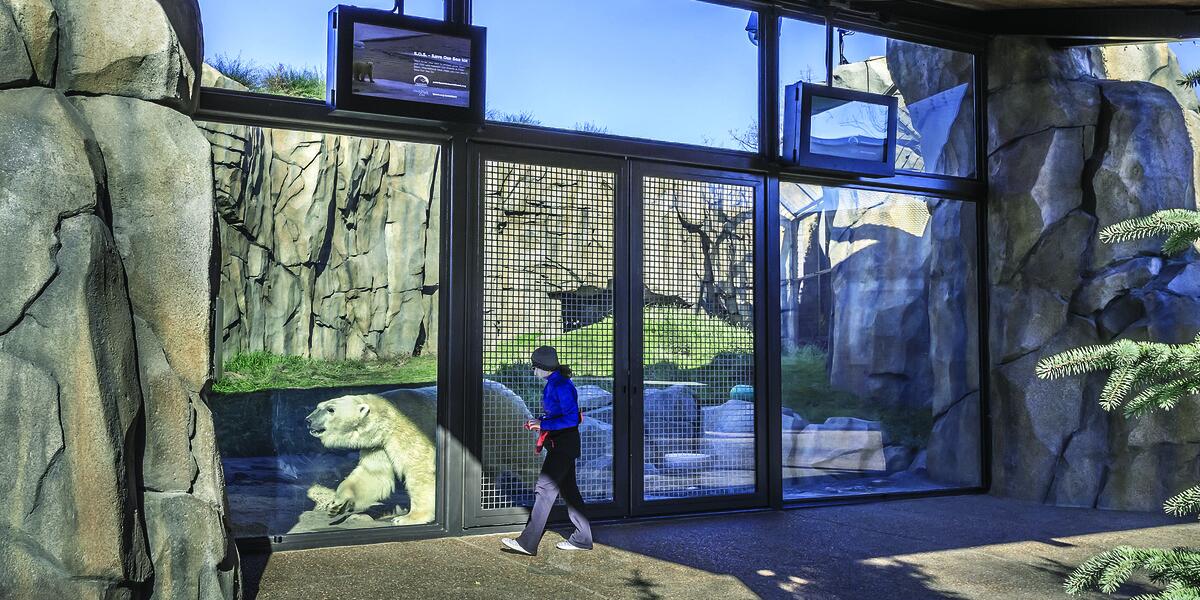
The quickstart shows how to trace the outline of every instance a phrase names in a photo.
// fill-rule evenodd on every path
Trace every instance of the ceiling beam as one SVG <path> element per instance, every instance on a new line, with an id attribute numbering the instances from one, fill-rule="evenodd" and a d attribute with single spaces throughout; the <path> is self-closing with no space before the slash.
<path id="1" fill-rule="evenodd" d="M 984 23 L 988 33 L 995 35 L 1023 35 L 1050 38 L 1060 43 L 1077 44 L 1115 43 L 1200 38 L 1200 9 L 1155 7 L 1151 8 L 1084 8 L 1062 9 L 1028 9 L 987 11 Z"/>

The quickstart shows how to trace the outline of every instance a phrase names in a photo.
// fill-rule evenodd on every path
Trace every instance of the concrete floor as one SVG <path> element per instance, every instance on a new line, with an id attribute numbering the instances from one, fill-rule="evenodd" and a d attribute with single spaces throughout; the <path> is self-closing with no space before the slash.
<path id="1" fill-rule="evenodd" d="M 479 536 L 301 551 L 243 557 L 248 598 L 322 600 L 529 598 L 733 599 L 742 598 L 881 599 L 999 598 L 1041 600 L 1069 597 L 1060 588 L 1066 572 L 1090 556 L 1114 545 L 1169 546 L 1200 544 L 1200 523 L 1152 514 L 1058 508 L 985 496 L 962 496 L 597 526 L 597 548 L 589 552 L 562 552 L 552 546 L 563 537 L 548 532 L 536 558 L 500 552 L 499 535 Z M 1127 585 L 1130 595 L 1154 588 Z"/>

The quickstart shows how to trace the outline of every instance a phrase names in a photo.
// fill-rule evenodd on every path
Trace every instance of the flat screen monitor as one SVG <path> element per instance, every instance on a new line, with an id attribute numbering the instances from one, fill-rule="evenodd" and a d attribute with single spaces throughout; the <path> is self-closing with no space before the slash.
<path id="1" fill-rule="evenodd" d="M 485 35 L 484 28 L 460 26 L 428 19 L 400 15 L 384 11 L 339 5 L 330 12 L 329 61 L 327 100 L 336 109 L 434 120 L 479 122 L 483 120 Z"/>
<path id="2" fill-rule="evenodd" d="M 784 144 L 783 158 L 786 162 L 815 169 L 873 177 L 892 176 L 894 172 L 898 102 L 895 97 L 801 82 L 787 87 L 785 95 Z"/>

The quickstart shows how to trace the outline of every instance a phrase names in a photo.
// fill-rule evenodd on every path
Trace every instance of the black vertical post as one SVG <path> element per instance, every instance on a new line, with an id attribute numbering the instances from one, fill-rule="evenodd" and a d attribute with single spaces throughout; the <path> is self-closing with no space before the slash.
<path id="1" fill-rule="evenodd" d="M 992 405 L 990 393 L 990 281 L 988 269 L 989 253 L 989 219 L 988 166 L 986 149 L 988 144 L 987 107 L 988 82 L 987 77 L 989 54 L 986 50 L 975 55 L 975 66 L 976 148 L 977 168 L 976 177 L 984 183 L 984 196 L 976 200 L 977 254 L 976 263 L 978 287 L 979 321 L 979 339 L 980 431 L 980 487 L 985 491 L 989 491 L 992 483 L 992 461 L 993 455 L 991 417 Z"/>
<path id="2" fill-rule="evenodd" d="M 766 435 L 758 434 L 759 443 L 766 441 L 767 486 L 768 502 L 772 509 L 783 509 L 782 467 L 781 329 L 780 278 L 780 214 L 779 207 L 780 183 L 777 177 L 766 177 L 766 185 L 758 203 L 760 207 L 756 220 L 758 224 L 757 240 L 758 266 L 758 311 L 756 345 L 757 385 L 767 400 L 758 404 L 766 409 Z"/>
<path id="3" fill-rule="evenodd" d="M 833 80 L 834 61 L 833 52 L 834 27 L 832 18 L 828 13 L 825 17 L 826 35 L 826 41 L 825 45 L 826 53 L 825 59 L 826 73 L 826 85 L 833 86 Z"/>
<path id="4" fill-rule="evenodd" d="M 445 18 L 447 22 L 462 25 L 467 25 L 471 24 L 471 0 L 445 0 Z"/>
<path id="5" fill-rule="evenodd" d="M 759 11 L 758 27 L 759 53 L 759 117 L 758 140 L 760 154 L 770 163 L 775 163 L 779 160 L 780 147 L 779 134 L 780 96 L 779 15 L 776 9 L 769 7 Z"/>
<path id="6" fill-rule="evenodd" d="M 471 365 L 473 346 L 472 325 L 477 322 L 470 317 L 471 295 L 477 288 L 468 284 L 471 274 L 469 266 L 473 247 L 468 242 L 475 219 L 471 218 L 472 188 L 466 138 L 460 134 L 444 147 L 448 150 L 448 157 L 444 160 L 443 211 L 444 234 L 442 264 L 441 306 L 444 310 L 439 327 L 439 337 L 444 343 L 439 364 L 439 424 L 443 434 L 442 486 L 443 497 L 439 508 L 445 530 L 454 536 L 464 532 L 463 501 L 472 495 L 464 493 L 466 486 L 471 484 L 466 475 L 465 466 L 471 457 L 467 421 L 471 400 L 477 395 L 478 379 L 464 376 L 462 365 Z"/>

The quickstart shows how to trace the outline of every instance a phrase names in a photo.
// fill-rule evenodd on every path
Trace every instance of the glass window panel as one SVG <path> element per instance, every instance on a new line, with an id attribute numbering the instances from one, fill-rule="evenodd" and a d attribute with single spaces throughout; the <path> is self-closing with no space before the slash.
<path id="1" fill-rule="evenodd" d="M 797 498 L 912 491 L 974 486 L 980 483 L 980 426 L 975 205 L 963 202 L 883 192 L 782 183 L 780 213 L 783 479 L 785 498 Z"/>
<path id="2" fill-rule="evenodd" d="M 221 258 L 218 305 L 222 372 L 209 399 L 222 458 L 234 533 L 243 537 L 428 523 L 434 519 L 436 480 L 436 425 L 439 306 L 441 148 L 436 145 L 278 129 L 200 122 L 212 146 Z M 353 472 L 361 461 L 380 458 L 392 436 L 401 441 L 403 471 L 372 476 Z M 375 419 L 390 421 L 392 427 L 364 446 L 351 443 L 349 438 Z"/>
<path id="3" fill-rule="evenodd" d="M 884 161 L 888 131 L 888 108 L 882 105 L 819 96 L 814 94 L 812 98 L 812 105 L 810 151 L 817 154 L 862 160 Z"/>
<path id="4" fill-rule="evenodd" d="M 1173 51 L 1177 58 L 1181 72 L 1186 75 L 1191 74 L 1200 74 L 1200 40 L 1193 39 L 1169 44 L 1169 48 Z M 1197 82 L 1191 86 L 1200 100 L 1200 82 Z"/>
<path id="5" fill-rule="evenodd" d="M 404 5 L 404 11 L 406 15 L 442 20 L 445 18 L 445 5 L 444 0 L 405 0 Z"/>
<path id="6" fill-rule="evenodd" d="M 779 57 L 780 80 L 779 91 L 780 99 L 784 98 L 786 86 L 799 82 L 824 83 L 826 76 L 825 53 L 825 25 L 789 18 L 780 18 Z M 782 138 L 783 112 L 787 104 L 781 100 L 779 117 L 780 129 L 780 141 Z"/>
<path id="7" fill-rule="evenodd" d="M 326 0 L 199 0 L 203 25 L 205 60 L 207 64 L 236 83 L 219 82 L 209 73 L 203 77 L 203 85 L 215 87 L 238 87 L 256 92 L 323 100 L 325 96 L 327 53 L 328 13 L 337 3 Z M 359 0 L 355 4 L 362 7 L 389 10 L 394 7 L 394 0 Z"/>
<path id="8" fill-rule="evenodd" d="M 643 266 L 645 297 L 643 312 L 644 410 L 644 499 L 651 500 L 753 493 L 755 488 L 754 296 L 754 188 L 749 186 L 650 177 L 644 180 Z"/>
<path id="9" fill-rule="evenodd" d="M 541 400 L 544 383 L 531 372 L 530 353 L 541 345 L 555 346 L 561 362 L 571 367 L 584 417 L 580 426 L 581 455 L 577 462 L 577 480 L 585 502 L 607 502 L 613 499 L 613 312 L 615 173 L 486 160 L 483 175 L 484 231 L 483 346 L 482 485 L 481 506 L 484 510 L 533 505 L 534 485 L 543 455 L 533 453 L 536 434 L 522 428 L 527 419 L 543 414 Z"/>
<path id="10" fill-rule="evenodd" d="M 967 177 L 975 174 L 974 60 L 970 54 L 838 28 L 834 33 L 834 86 L 874 93 L 897 96 L 899 100 L 896 168 L 928 173 Z"/>
<path id="11" fill-rule="evenodd" d="M 487 102 L 488 119 L 743 150 L 746 141 L 756 139 L 757 101 L 757 49 L 747 32 L 751 11 L 692 0 L 571 0 L 475 0 L 472 6 L 474 23 L 488 28 Z"/>

